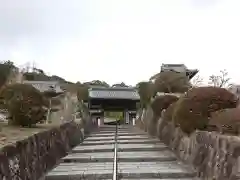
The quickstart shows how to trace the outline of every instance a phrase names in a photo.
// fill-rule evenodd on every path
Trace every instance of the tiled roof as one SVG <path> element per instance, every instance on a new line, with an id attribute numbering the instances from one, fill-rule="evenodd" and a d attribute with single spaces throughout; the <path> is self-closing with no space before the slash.
<path id="1" fill-rule="evenodd" d="M 89 96 L 90 98 L 103 99 L 122 99 L 135 100 L 139 100 L 140 98 L 138 93 L 135 89 L 131 88 L 126 88 L 120 87 L 122 88 L 93 88 L 89 89 Z"/>
<path id="2" fill-rule="evenodd" d="M 30 84 L 41 92 L 49 91 L 49 90 L 53 89 L 57 92 L 55 93 L 59 93 L 63 92 L 63 91 L 58 83 L 59 82 L 53 81 L 23 81 L 24 84 Z"/>

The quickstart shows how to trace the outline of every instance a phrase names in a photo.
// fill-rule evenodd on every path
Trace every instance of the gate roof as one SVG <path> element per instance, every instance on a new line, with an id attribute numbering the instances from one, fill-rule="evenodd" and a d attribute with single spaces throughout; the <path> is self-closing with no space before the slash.
<path id="1" fill-rule="evenodd" d="M 98 87 L 93 87 L 89 89 L 89 97 L 92 99 L 114 99 L 131 100 L 140 100 L 139 94 L 138 93 L 136 89 L 127 87 L 116 87 L 112 88 Z"/>

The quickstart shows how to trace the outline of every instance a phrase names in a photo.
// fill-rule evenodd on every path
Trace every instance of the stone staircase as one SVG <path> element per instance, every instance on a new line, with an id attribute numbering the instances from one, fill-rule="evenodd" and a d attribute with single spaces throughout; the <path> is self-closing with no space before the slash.
<path id="1" fill-rule="evenodd" d="M 117 152 L 118 179 L 126 180 L 128 179 L 137 180 L 152 180 L 156 179 L 175 180 L 191 180 L 195 179 L 196 174 L 193 169 L 178 161 L 173 153 L 162 143 L 157 139 L 151 138 L 145 133 L 138 130 L 130 126 L 119 126 L 118 129 L 118 154 Z M 50 172 L 49 172 L 45 178 L 47 180 L 66 180 L 85 179 L 89 180 L 102 179 L 113 179 L 114 144 L 115 126 L 102 126 L 97 132 L 93 132 L 90 136 L 86 138 L 84 142 L 78 146 L 74 148 L 70 154 L 62 159 L 61 163 Z"/>

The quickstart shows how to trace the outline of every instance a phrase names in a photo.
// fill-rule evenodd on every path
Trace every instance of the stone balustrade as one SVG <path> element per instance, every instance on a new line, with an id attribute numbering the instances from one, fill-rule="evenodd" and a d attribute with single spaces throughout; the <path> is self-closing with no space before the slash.
<path id="1" fill-rule="evenodd" d="M 209 180 L 231 180 L 240 179 L 240 137 L 236 136 L 226 135 L 221 134 L 217 132 L 200 131 L 196 131 L 190 135 L 183 133 L 180 128 L 176 127 L 172 122 L 165 122 L 160 119 L 158 121 L 158 125 L 154 127 L 157 128 L 157 136 L 183 161 L 187 163 L 192 165 L 198 172 L 198 176 L 204 179 Z M 140 116 L 138 120 L 143 122 L 145 130 L 149 130 L 153 127 L 149 128 L 146 120 L 149 120 L 153 117 L 149 110 L 144 110 Z"/>
<path id="2" fill-rule="evenodd" d="M 89 132 L 89 128 L 91 128 L 90 123 L 77 123 L 73 121 L 60 125 L 62 126 L 52 128 L 52 129 L 44 131 L 29 137 L 25 140 L 19 141 L 14 144 L 8 145 L 3 147 L 0 151 L 0 180 L 14 180 L 12 179 L 21 180 L 37 180 L 41 178 L 44 174 L 55 166 L 61 157 L 65 156 L 68 151 L 73 147 L 83 141 L 84 137 L 84 133 Z"/>

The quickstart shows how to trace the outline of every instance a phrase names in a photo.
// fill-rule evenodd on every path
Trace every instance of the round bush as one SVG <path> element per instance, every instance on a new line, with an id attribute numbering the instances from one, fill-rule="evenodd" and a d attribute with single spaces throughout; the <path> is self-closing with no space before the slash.
<path id="1" fill-rule="evenodd" d="M 8 86 L 1 91 L 0 95 L 4 100 L 4 104 L 9 113 L 11 117 L 10 121 L 9 119 L 9 124 L 15 125 L 26 126 L 31 127 L 32 125 L 37 123 L 41 121 L 45 115 L 46 111 L 47 110 L 43 107 L 46 103 L 46 101 L 43 95 L 36 89 L 33 86 L 24 84 L 13 84 Z"/>
<path id="2" fill-rule="evenodd" d="M 151 105 L 152 108 L 155 115 L 159 117 L 161 116 L 161 113 L 163 109 L 167 109 L 172 103 L 176 102 L 179 98 L 173 95 L 165 95 L 163 96 L 159 96 L 155 98 Z"/>
<path id="3" fill-rule="evenodd" d="M 212 116 L 210 119 L 208 126 L 211 126 L 216 127 L 216 130 L 222 133 L 229 133 L 237 135 L 239 133 L 240 121 L 240 108 L 232 108 L 230 109 L 225 109 L 217 111 L 213 113 L 212 112 Z"/>
<path id="4" fill-rule="evenodd" d="M 213 87 L 201 87 L 197 88 L 193 88 L 177 101 L 175 109 L 173 116 L 174 124 L 179 125 L 184 132 L 189 133 L 193 132 L 195 129 L 199 129 L 204 130 L 207 126 L 211 113 L 222 109 L 231 108 L 235 108 L 237 104 L 237 100 L 235 95 L 225 89 L 221 88 Z"/>
<path id="5" fill-rule="evenodd" d="M 165 122 L 169 121 L 172 121 L 172 119 L 174 112 L 176 104 L 176 102 L 175 102 L 171 104 L 166 110 L 163 114 L 162 120 L 167 121 Z"/>
<path id="6" fill-rule="evenodd" d="M 151 107 L 153 111 L 153 116 L 151 118 L 149 117 L 148 116 L 149 120 L 148 127 L 148 131 L 150 134 L 151 135 L 155 136 L 157 132 L 157 123 L 162 114 L 162 110 L 167 109 L 169 106 L 170 105 L 178 100 L 178 97 L 171 95 L 163 95 L 165 96 L 160 96 L 156 97 L 152 103 L 151 102 Z"/>

